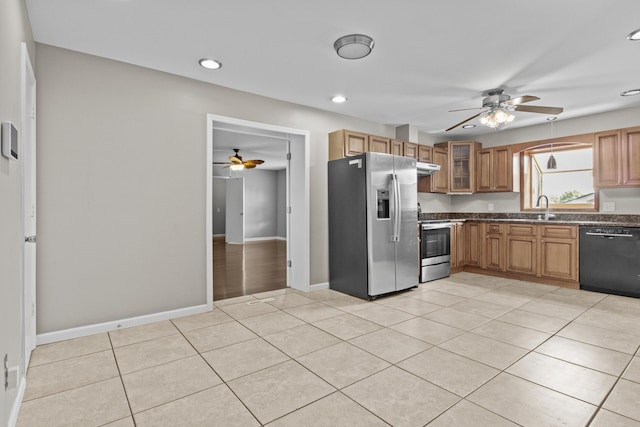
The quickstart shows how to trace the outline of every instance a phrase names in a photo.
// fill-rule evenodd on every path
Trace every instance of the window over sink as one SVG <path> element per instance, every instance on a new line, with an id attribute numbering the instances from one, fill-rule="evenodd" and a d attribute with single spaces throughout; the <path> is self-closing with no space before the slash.
<path id="1" fill-rule="evenodd" d="M 544 144 L 529 148 L 521 152 L 520 164 L 522 189 L 521 194 L 521 206 L 523 211 L 537 210 L 546 207 L 543 201 L 540 207 L 536 206 L 539 196 L 544 195 L 548 197 L 550 210 L 559 211 L 596 211 L 598 207 L 598 191 L 593 188 L 593 148 L 591 144 L 580 143 L 570 144 L 565 143 L 557 144 L 546 142 Z M 552 155 L 553 159 L 549 160 Z"/>

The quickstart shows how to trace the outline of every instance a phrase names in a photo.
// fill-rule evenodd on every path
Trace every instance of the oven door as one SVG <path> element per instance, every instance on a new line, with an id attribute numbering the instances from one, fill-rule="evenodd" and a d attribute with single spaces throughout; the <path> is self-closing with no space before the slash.
<path id="1" fill-rule="evenodd" d="M 421 246 L 420 250 L 421 264 L 420 282 L 424 282 L 450 276 L 450 224 L 423 224 L 421 228 Z"/>

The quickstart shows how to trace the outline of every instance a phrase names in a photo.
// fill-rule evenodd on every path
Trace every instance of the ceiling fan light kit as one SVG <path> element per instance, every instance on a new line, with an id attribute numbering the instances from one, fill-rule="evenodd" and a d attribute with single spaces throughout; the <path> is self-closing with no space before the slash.
<path id="1" fill-rule="evenodd" d="M 466 110 L 481 109 L 482 111 L 446 129 L 446 132 L 463 125 L 469 121 L 478 117 L 481 124 L 488 127 L 496 129 L 502 126 L 505 126 L 513 121 L 515 117 L 511 112 L 518 111 L 556 115 L 562 112 L 564 108 L 558 107 L 534 106 L 521 105 L 522 104 L 538 100 L 540 99 L 536 96 L 526 95 L 520 96 L 516 98 L 512 98 L 508 95 L 503 93 L 503 89 L 493 89 L 486 92 L 487 96 L 483 99 L 482 107 L 476 108 L 467 108 L 459 110 L 450 110 L 450 112 Z"/>
<path id="2" fill-rule="evenodd" d="M 229 162 L 213 162 L 213 164 L 222 164 L 226 165 L 225 168 L 229 168 L 234 171 L 237 171 L 245 169 L 252 169 L 259 165 L 264 163 L 264 161 L 259 159 L 245 160 L 239 154 L 240 149 L 233 149 L 234 153 L 232 156 L 229 156 Z"/>
<path id="3" fill-rule="evenodd" d="M 349 34 L 351 35 L 346 35 L 339 38 L 334 42 L 334 49 L 339 56 L 343 58 L 352 60 L 364 58 L 370 54 L 374 46 L 374 40 L 369 36 L 361 34 Z"/>

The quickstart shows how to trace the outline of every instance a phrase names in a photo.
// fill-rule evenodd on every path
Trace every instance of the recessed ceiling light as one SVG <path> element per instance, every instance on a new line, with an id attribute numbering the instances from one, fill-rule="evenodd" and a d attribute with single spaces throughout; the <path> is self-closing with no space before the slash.
<path id="1" fill-rule="evenodd" d="M 633 90 L 628 90 L 621 93 L 620 95 L 623 96 L 631 96 L 640 94 L 640 89 L 631 89 Z"/>
<path id="2" fill-rule="evenodd" d="M 549 121 L 553 121 L 557 120 L 557 117 L 555 116 L 551 116 L 553 117 L 547 117 L 546 120 Z"/>
<path id="3" fill-rule="evenodd" d="M 467 124 L 462 126 L 463 129 L 469 129 L 474 128 L 477 126 L 473 124 Z"/>
<path id="4" fill-rule="evenodd" d="M 203 58 L 199 60 L 199 63 L 202 67 L 207 69 L 214 70 L 218 69 L 222 67 L 222 63 L 219 61 L 214 59 L 208 58 Z"/>
<path id="5" fill-rule="evenodd" d="M 370 36 L 359 34 L 353 34 L 347 35 L 341 37 L 334 42 L 334 48 L 339 56 L 345 59 L 360 59 L 365 57 L 370 54 L 374 46 L 374 41 Z"/>
<path id="6" fill-rule="evenodd" d="M 347 98 L 345 96 L 341 95 L 336 95 L 331 98 L 331 101 L 335 103 L 342 103 L 346 102 Z"/>
<path id="7" fill-rule="evenodd" d="M 635 41 L 639 41 L 640 39 L 640 29 L 637 29 L 629 34 L 627 37 L 628 40 Z"/>

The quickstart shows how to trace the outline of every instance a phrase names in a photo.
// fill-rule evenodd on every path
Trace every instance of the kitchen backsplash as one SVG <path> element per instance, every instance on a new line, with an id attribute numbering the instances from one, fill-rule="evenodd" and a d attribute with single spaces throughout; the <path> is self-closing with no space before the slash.
<path id="1" fill-rule="evenodd" d="M 423 213 L 418 216 L 420 220 L 462 219 L 470 220 L 475 219 L 529 219 L 533 221 L 537 220 L 540 214 L 544 215 L 544 212 L 526 213 L 518 212 L 508 213 L 499 213 L 495 212 L 489 213 L 466 213 L 457 212 L 453 213 Z M 596 213 L 592 214 L 582 213 L 555 213 L 554 221 L 600 222 L 605 223 L 616 223 L 636 225 L 640 227 L 640 215 L 621 215 Z"/>

